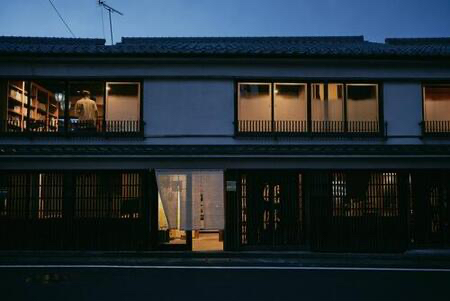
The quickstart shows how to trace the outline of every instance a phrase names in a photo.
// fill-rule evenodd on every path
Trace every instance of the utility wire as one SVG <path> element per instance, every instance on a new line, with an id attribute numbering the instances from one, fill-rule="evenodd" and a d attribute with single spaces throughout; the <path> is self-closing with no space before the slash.
<path id="1" fill-rule="evenodd" d="M 52 1 L 53 0 L 48 0 L 58 15 L 61 20 L 69 31 L 74 38 L 76 38 L 75 34 L 73 32 L 62 16 L 59 12 L 56 7 Z"/>

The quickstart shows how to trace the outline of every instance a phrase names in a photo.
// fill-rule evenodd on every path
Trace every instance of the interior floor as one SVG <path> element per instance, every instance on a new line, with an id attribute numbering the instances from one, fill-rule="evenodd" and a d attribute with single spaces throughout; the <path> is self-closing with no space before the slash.
<path id="1" fill-rule="evenodd" d="M 223 241 L 220 241 L 219 236 L 219 232 L 200 232 L 196 238 L 193 238 L 192 245 L 192 250 L 195 251 L 222 251 L 223 249 Z"/>

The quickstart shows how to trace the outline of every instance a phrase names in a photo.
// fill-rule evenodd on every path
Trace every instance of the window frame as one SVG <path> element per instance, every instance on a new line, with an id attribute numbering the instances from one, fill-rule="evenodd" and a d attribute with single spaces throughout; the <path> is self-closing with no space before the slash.
<path id="1" fill-rule="evenodd" d="M 428 120 L 425 119 L 425 98 L 426 96 L 425 89 L 428 85 L 430 87 L 441 86 L 448 86 L 450 89 L 450 81 L 424 81 L 421 83 L 422 109 L 422 113 L 420 125 L 421 129 L 422 137 L 438 137 L 436 138 L 442 137 L 440 138 L 450 137 L 450 117 L 449 120 L 441 121 L 443 122 L 447 122 L 446 126 L 447 130 L 439 131 L 427 131 L 427 124 Z"/>
<path id="2" fill-rule="evenodd" d="M 308 108 L 309 104 L 308 103 L 311 96 L 308 94 L 312 91 L 309 91 L 308 87 L 309 83 L 299 81 L 295 82 L 279 81 L 271 83 L 272 87 L 272 122 L 275 127 L 277 127 L 277 121 L 281 121 L 283 120 L 276 119 L 276 95 L 277 91 L 276 86 L 279 85 L 285 85 L 285 86 L 289 85 L 296 86 L 300 87 L 301 86 L 305 88 L 305 95 L 306 93 L 305 102 L 305 120 L 298 120 L 301 122 L 305 122 L 307 125 L 308 121 L 308 115 L 309 117 Z M 307 132 L 308 128 L 303 132 Z M 274 131 L 278 133 L 282 131 Z"/>
<path id="3" fill-rule="evenodd" d="M 64 131 L 60 132 L 33 132 L 26 128 L 19 132 L 10 132 L 0 129 L 0 136 L 26 137 L 30 137 L 30 138 L 38 136 L 51 137 L 104 137 L 133 137 L 144 138 L 144 126 L 143 101 L 144 95 L 143 82 L 143 78 L 100 77 L 42 77 L 38 76 L 8 77 L 1 76 L 0 79 L 0 83 L 3 87 L 0 91 L 4 90 L 5 94 L 8 93 L 8 81 L 25 81 L 26 90 L 29 96 L 31 96 L 31 86 L 29 83 L 33 81 L 52 81 L 64 83 L 66 95 L 65 101 L 64 124 Z M 104 126 L 103 126 L 101 131 L 97 131 L 78 133 L 69 131 L 69 103 L 70 83 L 73 82 L 92 82 L 101 83 L 103 88 L 104 105 L 106 109 L 106 97 L 107 93 L 106 88 L 107 83 L 137 83 L 139 86 L 138 90 L 139 92 L 139 123 L 137 131 L 123 132 L 107 132 Z M 24 118 L 28 120 L 29 118 L 29 111 Z M 106 115 L 104 111 L 103 122 L 105 121 Z"/>
<path id="4" fill-rule="evenodd" d="M 234 80 L 234 106 L 235 110 L 234 127 L 234 137 L 254 137 L 267 136 L 271 137 L 278 136 L 282 137 L 285 136 L 311 137 L 318 136 L 341 137 L 346 136 L 350 137 L 354 136 L 369 137 L 385 137 L 386 124 L 384 118 L 383 82 L 378 79 L 371 80 L 363 79 L 355 80 L 334 78 L 320 79 L 286 78 L 238 78 Z M 297 83 L 306 84 L 307 92 L 307 131 L 303 132 L 278 132 L 274 131 L 266 132 L 243 132 L 239 131 L 239 95 L 238 91 L 239 83 L 245 83 L 250 84 L 255 83 L 270 84 L 272 88 L 272 99 L 274 98 L 273 89 L 276 83 Z M 343 119 L 345 130 L 342 132 L 313 132 L 311 127 L 312 115 L 312 84 L 343 84 Z M 347 84 L 363 84 L 376 85 L 378 96 L 377 102 L 378 106 L 378 132 L 349 132 L 347 128 Z"/>
<path id="5" fill-rule="evenodd" d="M 241 82 L 237 82 L 236 85 L 236 96 L 238 101 L 239 101 L 240 91 L 240 85 L 265 85 L 269 86 L 270 109 L 271 120 L 273 120 L 274 116 L 274 103 L 273 86 L 271 83 L 265 82 L 249 82 L 243 81 Z M 238 107 L 236 108 L 237 118 L 239 118 L 239 109 Z M 236 105 L 239 106 L 239 102 L 237 102 Z"/>
<path id="6" fill-rule="evenodd" d="M 382 128 L 382 123 L 380 122 L 381 118 L 379 94 L 380 94 L 380 85 L 376 83 L 363 83 L 347 82 L 349 83 L 344 83 L 344 87 L 342 87 L 346 90 L 343 92 L 344 108 L 345 109 L 344 114 L 344 124 L 346 132 L 348 130 L 347 128 L 349 124 L 348 113 L 348 87 L 349 85 L 360 86 L 365 86 L 363 85 L 371 86 L 375 86 L 376 88 L 377 104 L 378 109 L 377 116 L 377 120 L 380 132 Z M 358 121 L 352 121 L 355 122 L 360 122 Z M 350 132 L 348 133 L 352 133 L 354 132 Z"/>

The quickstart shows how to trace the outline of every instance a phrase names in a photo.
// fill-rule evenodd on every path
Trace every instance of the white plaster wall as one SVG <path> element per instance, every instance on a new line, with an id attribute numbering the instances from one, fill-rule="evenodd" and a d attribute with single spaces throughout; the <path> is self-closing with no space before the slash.
<path id="1" fill-rule="evenodd" d="M 145 134 L 150 136 L 157 135 L 232 135 L 234 132 L 234 85 L 233 81 L 216 80 L 146 80 L 144 83 L 144 106 Z"/>
<path id="2" fill-rule="evenodd" d="M 388 135 L 395 136 L 399 135 L 406 136 L 416 136 L 421 135 L 420 123 L 422 120 L 422 86 L 420 82 L 408 83 L 394 82 L 396 83 L 384 83 L 384 104 L 384 119 L 388 125 Z"/>

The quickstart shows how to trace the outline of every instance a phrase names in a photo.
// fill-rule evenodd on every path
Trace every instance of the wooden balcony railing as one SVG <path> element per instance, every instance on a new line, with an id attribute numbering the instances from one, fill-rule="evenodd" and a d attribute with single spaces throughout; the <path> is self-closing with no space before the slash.
<path id="1" fill-rule="evenodd" d="M 69 123 L 69 132 L 74 134 L 79 133 L 112 133 L 116 134 L 137 133 L 141 132 L 141 122 L 137 120 L 98 120 L 97 122 L 89 121 L 77 121 L 79 120 Z"/>
<path id="2" fill-rule="evenodd" d="M 275 132 L 284 133 L 296 132 L 300 133 L 307 132 L 307 121 L 292 121 L 276 120 L 278 121 L 274 121 L 274 130 Z"/>
<path id="3" fill-rule="evenodd" d="M 21 120 L 14 119 L 11 119 L 7 120 L 0 120 L 0 132 L 3 133 L 18 133 L 22 132 L 24 126 L 24 122 Z"/>
<path id="4" fill-rule="evenodd" d="M 384 135 L 379 121 L 311 121 L 289 121 L 285 120 L 281 121 L 259 120 L 239 120 L 237 126 L 237 131 L 239 135 L 256 136 L 287 135 L 310 136 L 375 136 Z"/>
<path id="5" fill-rule="evenodd" d="M 64 129 L 64 120 L 61 120 L 55 119 L 53 120 L 34 120 L 24 121 L 25 127 L 24 126 L 24 131 L 32 132 L 37 133 L 55 133 L 60 131 Z"/>
<path id="6" fill-rule="evenodd" d="M 422 130 L 422 134 L 425 136 L 447 137 L 450 137 L 450 120 L 446 121 L 423 121 L 421 124 Z"/>
<path id="7" fill-rule="evenodd" d="M 311 121 L 311 131 L 315 133 L 344 133 L 345 131 L 345 123 L 342 121 Z"/>
<path id="8" fill-rule="evenodd" d="M 380 131 L 380 125 L 379 121 L 347 121 L 347 132 L 352 133 L 369 133 L 367 134 L 374 133 L 379 133 Z"/>
<path id="9" fill-rule="evenodd" d="M 239 120 L 238 123 L 238 132 L 241 133 L 269 133 L 273 132 L 272 125 L 273 127 L 272 121 L 268 120 Z"/>
<path id="10" fill-rule="evenodd" d="M 8 120 L 0 120 L 0 134 L 7 134 L 11 136 L 43 133 L 55 135 L 76 136 L 132 136 L 142 134 L 143 122 L 138 120 L 100 120 L 96 122 L 88 121 L 71 120 L 65 128 L 66 122 L 62 119 L 56 120 L 24 120 L 10 119 Z"/>

